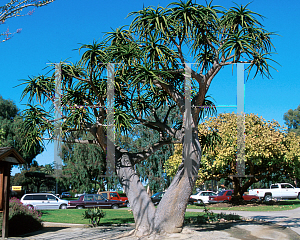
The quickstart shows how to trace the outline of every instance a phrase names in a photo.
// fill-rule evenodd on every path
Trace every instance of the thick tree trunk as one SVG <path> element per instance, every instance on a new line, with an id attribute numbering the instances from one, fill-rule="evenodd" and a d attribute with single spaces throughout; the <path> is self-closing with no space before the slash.
<path id="1" fill-rule="evenodd" d="M 199 168 L 201 155 L 201 149 L 197 133 L 194 133 L 192 138 L 191 145 L 184 150 L 188 151 L 189 159 L 184 159 L 184 161 L 191 161 L 188 163 L 182 163 L 177 173 L 158 206 L 155 217 L 155 232 L 160 233 L 168 232 L 167 233 L 181 232 L 183 226 L 184 220 L 184 216 L 189 198 L 192 192 L 195 182 L 197 178 Z M 191 168 L 185 167 L 189 164 L 193 167 Z"/>
<path id="2" fill-rule="evenodd" d="M 133 214 L 135 221 L 136 236 L 143 236 L 151 234 L 152 230 L 154 229 L 154 225 L 155 207 L 141 182 L 139 178 L 135 172 L 129 158 L 129 154 L 125 151 L 116 149 L 116 169 L 120 182 L 124 189 L 130 203 Z"/>
<path id="3" fill-rule="evenodd" d="M 241 191 L 240 181 L 239 178 L 235 177 L 233 177 L 233 188 L 234 192 L 232 198 L 231 196 L 231 201 L 233 204 L 237 204 L 237 205 L 241 204 L 243 200 L 242 196 Z"/>
<path id="4" fill-rule="evenodd" d="M 151 234 L 170 233 L 176 233 L 181 232 L 183 226 L 185 213 L 187 204 L 196 180 L 197 178 L 201 154 L 201 149 L 197 133 L 194 132 L 190 146 L 186 149 L 189 155 L 189 160 L 185 160 L 190 162 L 186 164 L 182 163 L 177 173 L 162 199 L 156 210 L 145 188 L 142 184 L 139 177 L 135 172 L 132 164 L 130 160 L 130 154 L 123 150 L 116 148 L 115 157 L 116 155 L 116 172 L 123 187 L 130 203 L 135 221 L 136 226 L 135 231 L 135 236 L 143 236 Z M 191 164 L 192 168 L 186 168 L 187 164 Z"/>
<path id="5" fill-rule="evenodd" d="M 233 177 L 233 184 L 234 192 L 233 196 L 238 197 L 240 198 L 241 196 L 240 191 L 241 189 L 240 182 L 239 178 L 235 177 Z"/>
<path id="6" fill-rule="evenodd" d="M 185 211 L 187 205 L 188 199 L 192 191 L 193 185 L 189 180 L 187 171 L 183 168 L 179 171 L 178 171 L 172 182 L 160 203 L 158 206 L 155 217 L 155 232 L 160 233 L 165 233 L 163 232 L 172 233 L 176 233 L 181 232 L 183 224 Z"/>

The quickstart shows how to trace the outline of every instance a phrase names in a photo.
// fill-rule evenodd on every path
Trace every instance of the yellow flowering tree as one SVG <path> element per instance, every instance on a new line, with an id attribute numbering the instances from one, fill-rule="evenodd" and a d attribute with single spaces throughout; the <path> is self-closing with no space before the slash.
<path id="1" fill-rule="evenodd" d="M 213 148 L 204 147 L 204 153 L 201 160 L 201 165 L 199 170 L 197 183 L 199 184 L 211 179 L 218 179 L 230 177 L 234 186 L 236 196 L 241 197 L 246 190 L 254 183 L 263 180 L 270 180 L 277 179 L 281 176 L 300 177 L 300 137 L 293 133 L 287 133 L 285 128 L 281 126 L 275 121 L 268 121 L 254 114 L 245 114 L 245 174 L 249 176 L 242 179 L 233 176 L 237 173 L 236 164 L 237 142 L 237 115 L 233 113 L 220 114 L 218 117 L 213 117 L 198 126 L 201 145 L 208 146 L 204 141 L 213 133 L 217 133 L 222 141 L 215 141 Z M 176 173 L 180 160 L 182 152 L 182 145 L 178 144 L 175 148 L 174 153 L 168 160 L 165 165 L 166 172 L 168 176 L 172 176 Z"/>

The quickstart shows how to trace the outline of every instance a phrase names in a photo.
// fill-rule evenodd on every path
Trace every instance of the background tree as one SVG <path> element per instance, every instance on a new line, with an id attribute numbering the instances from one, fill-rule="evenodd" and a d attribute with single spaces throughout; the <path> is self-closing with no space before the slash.
<path id="1" fill-rule="evenodd" d="M 123 27 L 108 33 L 105 41 L 81 46 L 79 50 L 84 51 L 79 62 L 75 64 L 63 65 L 62 100 L 62 128 L 65 142 L 96 144 L 105 152 L 111 143 L 115 145 L 115 160 L 116 172 L 131 205 L 136 225 L 136 236 L 165 232 L 181 232 L 186 206 L 196 180 L 201 158 L 201 147 L 198 136 L 198 124 L 208 108 L 193 107 L 191 113 L 192 117 L 191 124 L 185 121 L 190 118 L 185 110 L 185 76 L 190 74 L 192 83 L 191 106 L 206 106 L 205 97 L 213 79 L 223 67 L 238 62 L 249 63 L 248 72 L 254 69 L 254 77 L 259 74 L 270 77 L 269 56 L 273 48 L 270 38 L 272 34 L 266 31 L 257 19 L 260 15 L 251 11 L 245 6 L 238 6 L 225 10 L 209 4 L 205 6 L 190 1 L 170 3 L 167 7 L 147 7 L 129 15 L 135 17 L 127 30 Z M 145 160 L 165 145 L 184 142 L 185 131 L 192 129 L 191 143 L 183 148 L 182 162 L 173 180 L 157 208 L 153 205 L 133 166 Z M 27 141 L 24 145 L 29 147 L 34 143 L 41 143 L 46 133 L 53 139 L 54 120 L 52 110 L 32 105 L 34 98 L 40 103 L 54 103 L 54 74 L 49 76 L 38 76 L 28 80 L 22 96 L 29 95 L 30 104 L 24 113 L 26 117 Z M 114 67 L 115 106 L 114 111 L 115 130 L 120 136 L 128 134 L 134 125 L 142 125 L 157 132 L 160 136 L 158 141 L 142 151 L 132 151 L 107 138 L 107 86 L 107 66 L 110 73 L 111 66 L 106 63 L 120 63 Z M 72 138 L 73 131 L 88 131 L 94 136 L 93 140 Z M 174 109 L 180 112 L 181 122 L 170 119 L 170 112 Z M 192 68 L 187 64 L 189 61 L 198 62 L 197 69 Z M 158 112 L 163 108 L 167 109 L 165 116 L 159 116 Z M 149 120 L 149 115 L 153 120 Z"/>
<path id="2" fill-rule="evenodd" d="M 62 150 L 64 167 L 63 168 L 63 173 L 64 177 L 61 181 L 67 188 L 71 187 L 73 189 L 78 193 L 87 192 L 97 192 L 100 187 L 101 192 L 102 191 L 108 190 L 116 187 L 117 183 L 116 178 L 105 178 L 106 170 L 106 155 L 100 147 L 96 145 L 89 145 L 77 143 L 73 144 L 69 143 L 65 143 Z M 85 137 L 83 139 L 88 139 L 93 136 Z"/>
<path id="3" fill-rule="evenodd" d="M 22 148 L 24 140 L 22 133 L 23 130 L 22 127 L 23 118 L 20 116 L 19 111 L 17 107 L 13 101 L 3 99 L 0 95 L 0 147 L 14 147 L 20 154 L 29 165 L 35 157 L 43 151 L 43 148 L 38 144 L 33 144 L 31 148 L 27 148 L 26 150 Z"/>
<path id="4" fill-rule="evenodd" d="M 267 121 L 261 117 L 253 114 L 246 114 L 245 119 L 245 174 L 254 176 L 241 179 L 241 182 L 239 178 L 231 176 L 236 175 L 237 129 L 237 114 L 226 113 L 210 119 L 199 125 L 199 136 L 206 136 L 215 131 L 220 138 L 219 142 L 215 142 L 214 148 L 206 149 L 201 160 L 201 167 L 198 173 L 198 183 L 200 184 L 207 180 L 215 179 L 219 180 L 223 178 L 227 179 L 231 179 L 234 187 L 234 193 L 241 199 L 242 196 L 252 184 L 262 181 L 267 183 L 281 181 L 283 180 L 293 182 L 297 176 L 299 179 L 300 155 L 300 138 L 293 133 L 287 134 L 284 128 L 279 125 L 277 121 Z M 166 165 L 166 171 L 168 175 L 173 176 L 180 162 L 178 162 L 182 145 L 178 145 L 172 157 L 170 157 Z M 200 138 L 201 146 L 206 145 L 203 141 L 204 138 Z"/>
<path id="5" fill-rule="evenodd" d="M 30 192 L 51 191 L 55 190 L 56 181 L 54 177 L 48 175 L 49 172 L 53 172 L 54 171 L 50 164 L 48 164 L 44 166 L 43 165 L 39 166 L 37 162 L 34 160 L 29 169 L 22 169 L 20 173 L 16 173 L 15 176 L 11 177 L 11 185 L 20 186 L 22 186 L 22 189 L 27 191 Z M 49 169 L 52 168 L 52 170 Z"/>
<path id="6" fill-rule="evenodd" d="M 1 127 L 0 132 L 0 144 L 2 147 L 2 142 L 4 139 L 4 137 L 5 133 L 3 129 Z"/>
<path id="7" fill-rule="evenodd" d="M 45 166 L 41 165 L 40 168 L 40 172 L 42 172 L 45 176 L 45 180 L 44 178 L 43 184 L 42 186 L 46 188 L 46 191 L 54 191 L 54 190 L 56 186 L 56 182 L 60 179 L 57 179 L 54 173 L 55 173 L 54 168 L 54 163 L 50 164 L 46 164 Z M 58 184 L 57 186 L 58 188 L 61 187 L 61 184 Z"/>
<path id="8" fill-rule="evenodd" d="M 288 127 L 288 130 L 292 132 L 294 132 L 298 135 L 300 135 L 300 104 L 295 110 L 289 109 L 287 113 L 284 114 L 284 117 L 285 123 Z"/>
<path id="9" fill-rule="evenodd" d="M 23 184 L 25 181 L 25 176 L 23 172 L 22 174 L 22 170 L 20 173 L 17 173 L 13 176 L 11 176 L 11 181 L 10 179 L 11 183 L 10 181 L 11 186 L 23 186 Z"/>
<path id="10" fill-rule="evenodd" d="M 42 167 L 41 171 L 43 172 L 47 175 L 53 175 L 54 173 L 54 169 L 53 165 L 55 164 L 47 164 L 43 167 Z"/>
<path id="11" fill-rule="evenodd" d="M 0 25 L 5 23 L 9 18 L 28 15 L 31 15 L 34 11 L 34 7 L 41 7 L 46 5 L 55 1 L 56 0 L 46 0 L 42 1 L 32 0 L 10 0 L 9 2 L 2 6 L 0 6 Z M 0 34 L 0 42 L 4 42 L 8 40 L 16 33 L 20 33 L 22 29 L 17 29 L 16 32 L 11 33 L 8 27 L 5 32 L 1 33 Z M 29 11 L 28 13 L 22 14 L 22 11 L 26 8 L 33 8 L 33 10 Z"/>

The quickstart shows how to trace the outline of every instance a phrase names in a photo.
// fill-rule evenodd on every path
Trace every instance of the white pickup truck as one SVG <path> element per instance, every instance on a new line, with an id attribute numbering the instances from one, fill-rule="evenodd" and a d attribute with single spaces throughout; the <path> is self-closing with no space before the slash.
<path id="1" fill-rule="evenodd" d="M 292 185 L 288 183 L 275 183 L 277 184 L 272 184 L 270 187 L 270 189 L 257 189 L 249 190 L 249 195 L 255 195 L 259 197 L 260 199 L 264 199 L 265 201 L 269 201 L 273 198 L 293 199 L 294 199 L 298 198 L 300 201 L 300 188 L 296 188 Z"/>

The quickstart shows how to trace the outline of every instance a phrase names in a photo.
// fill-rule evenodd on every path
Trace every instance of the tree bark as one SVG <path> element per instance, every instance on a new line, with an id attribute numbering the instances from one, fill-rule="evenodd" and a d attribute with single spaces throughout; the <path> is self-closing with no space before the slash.
<path id="1" fill-rule="evenodd" d="M 154 227 L 154 218 L 156 209 L 140 180 L 139 176 L 135 172 L 132 164 L 130 160 L 130 155 L 124 150 L 116 148 L 116 153 L 115 151 L 116 159 L 116 170 L 117 174 L 130 203 L 134 218 L 135 222 L 135 236 L 143 236 L 151 234 Z"/>
<path id="2" fill-rule="evenodd" d="M 255 182 L 253 177 L 251 178 L 242 185 L 240 183 L 239 178 L 235 177 L 233 178 L 234 190 L 234 195 L 231 200 L 232 203 L 239 204 L 243 202 L 244 201 L 242 195 L 243 197 L 244 192 L 246 192 L 249 187 Z"/>
<path id="3" fill-rule="evenodd" d="M 115 153 L 116 157 L 116 172 L 127 196 L 130 203 L 135 221 L 135 235 L 139 237 L 152 234 L 173 233 L 177 233 L 182 231 L 184 221 L 184 217 L 188 201 L 197 178 L 200 163 L 201 151 L 200 143 L 198 137 L 198 133 L 193 133 L 191 146 L 187 150 L 190 156 L 189 160 L 192 167 L 190 171 L 184 165 L 184 161 L 188 161 L 184 159 L 177 173 L 162 199 L 156 210 L 139 177 L 135 172 L 130 157 L 130 153 L 124 150 L 117 148 Z"/>
<path id="4" fill-rule="evenodd" d="M 201 155 L 201 148 L 197 132 L 195 132 L 192 137 L 192 141 L 190 146 L 182 151 L 188 151 L 189 159 L 183 159 L 183 162 L 180 166 L 171 184 L 159 204 L 155 216 L 155 227 L 154 232 L 159 233 L 174 233 L 181 232 L 183 226 L 185 213 L 189 198 L 192 192 L 195 182 L 197 178 L 199 168 Z M 188 168 L 186 164 L 191 164 L 192 168 Z M 184 161 L 191 161 L 188 163 L 184 164 Z"/>

